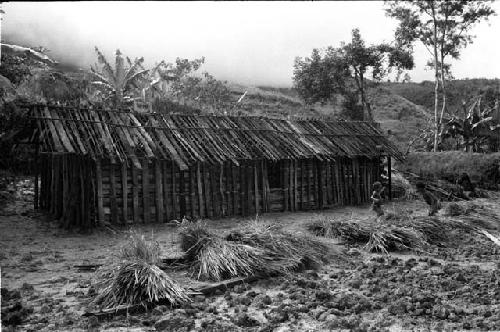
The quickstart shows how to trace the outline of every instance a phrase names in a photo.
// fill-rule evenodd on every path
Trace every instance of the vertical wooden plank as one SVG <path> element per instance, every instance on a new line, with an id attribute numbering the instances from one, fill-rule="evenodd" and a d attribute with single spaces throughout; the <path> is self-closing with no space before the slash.
<path id="1" fill-rule="evenodd" d="M 289 182 L 288 175 L 289 165 L 288 161 L 284 160 L 280 162 L 281 175 L 280 173 L 281 178 L 282 176 L 283 203 L 284 201 L 283 207 L 283 211 L 288 211 L 289 209 L 289 204 L 288 206 L 289 200 L 289 191 L 288 193 L 289 187 Z"/>
<path id="2" fill-rule="evenodd" d="M 175 218 L 171 218 L 169 204 L 169 197 L 171 196 L 171 192 L 169 191 L 168 174 L 168 167 L 169 163 L 165 161 L 161 161 L 160 164 L 162 174 L 163 186 L 163 196 L 164 216 L 164 221 L 168 221 Z"/>
<path id="3" fill-rule="evenodd" d="M 101 162 L 99 158 L 98 157 L 95 164 L 96 166 L 96 171 L 95 169 L 96 176 L 97 198 L 98 220 L 100 224 L 104 222 L 104 218 L 103 197 L 103 192 L 102 177 L 102 173 Z"/>
<path id="4" fill-rule="evenodd" d="M 200 218 L 204 217 L 203 208 L 203 195 L 202 182 L 202 178 L 200 168 L 200 164 L 198 161 L 196 164 L 196 176 L 197 184 L 198 204 L 198 213 Z"/>
<path id="5" fill-rule="evenodd" d="M 248 162 L 247 165 L 245 174 L 246 186 L 246 207 L 247 213 L 249 216 L 252 212 L 253 208 L 254 208 L 252 203 L 253 195 L 252 191 L 253 191 L 252 185 L 253 181 L 252 162 Z"/>
<path id="6" fill-rule="evenodd" d="M 118 211 L 116 197 L 116 181 L 115 168 L 115 164 L 110 164 L 110 176 L 109 174 L 110 180 L 110 197 L 111 215 L 111 219 L 113 224 L 117 224 L 118 222 Z"/>
<path id="7" fill-rule="evenodd" d="M 164 222 L 164 210 L 163 187 L 163 183 L 161 167 L 161 163 L 158 159 L 154 161 L 155 171 L 155 188 L 156 210 L 156 221 L 159 223 Z"/>
<path id="8" fill-rule="evenodd" d="M 226 217 L 228 208 L 227 206 L 226 191 L 224 179 L 224 169 L 225 165 L 221 164 L 219 168 L 219 186 L 221 201 L 221 215 Z M 226 175 L 226 180 L 227 178 L 227 173 Z"/>
<path id="9" fill-rule="evenodd" d="M 180 213 L 179 217 L 182 219 L 186 214 L 187 203 L 186 202 L 186 194 L 185 171 L 181 170 L 179 170 L 179 207 Z"/>
<path id="10" fill-rule="evenodd" d="M 126 163 L 122 163 L 121 168 L 122 190 L 122 205 L 123 223 L 126 224 L 128 220 L 128 178 L 127 165 Z"/>
<path id="11" fill-rule="evenodd" d="M 138 174 L 138 170 L 132 163 L 131 167 L 132 173 L 132 198 L 133 218 L 133 222 L 135 223 L 139 223 L 139 191 Z"/>
<path id="12" fill-rule="evenodd" d="M 203 175 L 204 195 L 205 200 L 205 204 L 206 216 L 211 217 L 213 216 L 212 212 L 212 208 L 213 202 L 211 199 L 210 191 L 209 174 L 209 170 L 208 170 L 206 165 L 203 165 L 202 171 Z"/>
<path id="13" fill-rule="evenodd" d="M 215 167 L 212 166 L 208 168 L 210 176 L 210 180 L 211 196 L 213 211 L 214 216 L 216 217 L 220 216 L 220 202 L 218 194 L 219 194 L 219 190 L 217 188 L 217 183 L 218 175 L 216 174 Z"/>
<path id="14" fill-rule="evenodd" d="M 197 201 L 195 198 L 195 194 L 196 192 L 194 183 L 196 172 L 193 168 L 194 167 L 190 167 L 189 170 L 188 174 L 189 178 L 188 180 L 189 186 L 189 199 L 190 213 L 190 217 L 193 218 L 195 217 L 195 205 Z"/>
<path id="15" fill-rule="evenodd" d="M 246 201 L 246 192 L 247 194 L 245 183 L 245 170 L 246 164 L 243 160 L 241 163 L 240 161 L 239 174 L 239 188 L 238 195 L 239 193 L 240 213 L 242 215 L 246 215 L 246 207 L 245 209 Z"/>
<path id="16" fill-rule="evenodd" d="M 319 161 L 317 160 L 313 160 L 313 168 L 312 166 L 313 174 L 313 193 L 315 205 L 314 205 L 316 209 L 317 209 L 321 208 L 320 201 L 319 179 L 319 177 L 318 171 L 320 170 L 319 165 Z"/>
<path id="17" fill-rule="evenodd" d="M 388 171 L 387 175 L 388 177 L 388 188 L 389 192 L 388 194 L 389 200 L 392 200 L 392 172 L 391 157 L 389 156 L 387 156 L 388 161 L 387 159 L 388 165 L 387 163 Z"/>
<path id="18" fill-rule="evenodd" d="M 238 211 L 239 211 L 238 207 L 237 188 L 237 182 L 236 175 L 235 166 L 232 162 L 230 165 L 231 191 L 232 203 L 232 211 L 233 216 L 234 216 L 238 215 Z"/>
<path id="19" fill-rule="evenodd" d="M 262 180 L 262 201 L 261 199 L 262 205 L 262 210 L 263 212 L 267 212 L 267 200 L 268 200 L 266 188 L 267 175 L 265 169 L 265 160 L 261 160 L 260 163 L 261 172 Z"/>
<path id="20" fill-rule="evenodd" d="M 290 160 L 289 163 L 289 176 L 287 180 L 288 180 L 289 184 L 289 195 L 290 207 L 290 211 L 295 211 L 295 190 L 293 178 L 294 178 L 294 160 Z"/>
<path id="21" fill-rule="evenodd" d="M 149 163 L 148 159 L 144 158 L 142 164 L 142 187 L 143 201 L 142 199 L 143 205 L 143 223 L 148 223 L 151 221 L 150 218 L 150 207 L 151 209 L 150 203 L 149 180 L 150 182 L 149 175 Z"/>
<path id="22" fill-rule="evenodd" d="M 182 217 L 181 215 L 179 218 L 179 211 L 177 207 L 177 200 L 178 196 L 176 188 L 176 182 L 177 184 L 176 177 L 176 165 L 174 161 L 171 161 L 171 183 L 172 187 L 171 189 L 172 195 L 171 193 L 172 203 L 172 219 L 177 219 Z"/>
<path id="23" fill-rule="evenodd" d="M 254 184 L 254 196 L 255 210 L 255 214 L 257 214 L 260 212 L 259 203 L 259 196 L 258 177 L 258 161 L 254 161 L 253 165 L 252 165 L 254 176 L 253 182 Z"/>

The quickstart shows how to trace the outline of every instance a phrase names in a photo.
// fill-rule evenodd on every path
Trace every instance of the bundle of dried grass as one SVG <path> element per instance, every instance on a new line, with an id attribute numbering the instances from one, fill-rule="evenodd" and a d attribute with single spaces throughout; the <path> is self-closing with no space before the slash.
<path id="1" fill-rule="evenodd" d="M 317 236 L 320 236 L 332 238 L 340 238 L 349 243 L 356 243 L 369 241 L 370 237 L 370 225 L 360 223 L 353 221 L 347 221 L 331 220 L 321 219 L 309 223 L 306 227 L 310 232 Z"/>
<path id="2" fill-rule="evenodd" d="M 109 308 L 124 304 L 130 305 L 135 304 L 140 304 L 145 305 L 163 300 L 173 305 L 181 304 L 190 301 L 185 289 L 181 287 L 164 272 L 155 265 L 142 261 L 126 261 L 98 271 L 99 281 L 95 286 L 99 295 L 95 298 L 94 303 L 101 305 L 102 307 Z"/>
<path id="3" fill-rule="evenodd" d="M 97 291 L 98 296 L 94 299 L 94 303 L 106 308 L 109 308 L 124 304 L 130 305 L 139 304 L 145 305 L 163 300 L 173 305 L 181 304 L 190 300 L 185 289 L 180 286 L 156 265 L 160 260 L 160 249 L 159 244 L 155 241 L 147 241 L 145 237 L 136 233 L 132 233 L 129 238 L 129 241 L 121 248 L 119 257 L 120 261 L 105 266 L 96 271 L 95 278 L 94 287 Z"/>
<path id="4" fill-rule="evenodd" d="M 319 267 L 323 263 L 328 262 L 330 254 L 328 246 L 306 235 L 302 234 L 285 232 L 278 226 L 257 221 L 252 221 L 240 229 L 232 232 L 226 236 L 226 240 L 248 245 L 252 247 L 262 249 L 265 253 L 264 257 L 265 263 L 263 272 L 270 274 L 280 273 L 286 273 L 303 269 L 310 269 Z"/>
<path id="5" fill-rule="evenodd" d="M 263 270 L 265 253 L 261 250 L 247 245 L 227 241 L 217 235 L 210 232 L 205 224 L 187 224 L 180 230 L 181 248 L 185 251 L 187 259 L 191 262 L 191 268 L 194 276 L 198 279 L 208 279 L 217 281 L 233 277 L 256 275 Z"/>
<path id="6" fill-rule="evenodd" d="M 425 246 L 425 242 L 420 234 L 415 229 L 400 227 L 378 227 L 371 232 L 369 242 L 363 247 L 369 252 L 380 252 L 386 254 L 390 251 L 401 250 L 418 250 Z"/>
<path id="7" fill-rule="evenodd" d="M 153 240 L 149 241 L 146 240 L 145 236 L 132 231 L 129 237 L 129 241 L 121 248 L 120 253 L 120 258 L 127 260 L 138 260 L 152 264 L 157 264 L 160 259 L 160 247 L 158 242 Z"/>

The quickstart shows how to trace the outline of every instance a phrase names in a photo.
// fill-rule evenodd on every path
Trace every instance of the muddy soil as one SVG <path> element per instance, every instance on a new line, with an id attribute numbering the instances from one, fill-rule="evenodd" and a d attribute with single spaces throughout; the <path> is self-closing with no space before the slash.
<path id="1" fill-rule="evenodd" d="M 70 331 L 79 330 L 112 331 L 332 331 L 340 330 L 363 331 L 442 330 L 500 330 L 500 248 L 483 235 L 457 230 L 448 242 L 417 254 L 410 252 L 391 253 L 387 256 L 363 252 L 361 247 L 346 246 L 337 240 L 326 240 L 340 257 L 317 271 L 306 271 L 285 277 L 275 278 L 237 286 L 209 297 L 196 296 L 192 303 L 181 308 L 157 307 L 146 313 L 100 319 L 81 317 L 90 308 L 89 303 L 93 295 L 89 287 L 93 273 L 80 271 L 73 266 L 85 264 L 107 264 L 126 239 L 128 229 L 112 230 L 97 230 L 90 234 L 81 234 L 60 229 L 55 222 L 43 214 L 32 210 L 29 195 L 21 196 L 0 212 L 0 260 L 2 283 L 2 331 Z M 164 225 L 135 226 L 136 231 L 151 235 L 160 242 L 166 256 L 180 256 L 175 228 Z M 264 215 L 259 218 L 282 224 L 286 229 L 303 232 L 305 223 L 318 217 L 317 213 L 282 213 Z M 325 216 L 341 218 L 366 219 L 372 218 L 368 207 L 347 207 L 320 212 Z M 425 214 L 427 207 L 420 201 L 390 203 L 386 208 L 412 210 L 415 215 Z M 229 218 L 209 222 L 212 227 L 224 231 L 242 223 L 241 219 Z M 496 209 L 500 216 L 499 198 L 477 199 L 477 203 Z M 184 284 L 200 285 L 182 274 L 174 276 Z M 489 231 L 498 237 L 500 227 Z"/>

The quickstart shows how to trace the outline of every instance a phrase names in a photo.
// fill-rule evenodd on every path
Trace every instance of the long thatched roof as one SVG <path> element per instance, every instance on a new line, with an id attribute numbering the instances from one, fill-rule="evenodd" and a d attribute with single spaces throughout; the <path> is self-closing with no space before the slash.
<path id="1" fill-rule="evenodd" d="M 197 162 L 216 164 L 231 161 L 238 165 L 240 160 L 254 160 L 263 159 L 270 160 L 316 158 L 322 160 L 329 160 L 339 156 L 352 157 L 388 155 L 401 159 L 401 155 L 397 148 L 386 139 L 374 124 L 366 122 L 333 122 L 321 120 L 301 119 L 290 120 L 248 116 L 244 117 L 204 115 L 168 115 L 153 113 L 146 114 L 113 110 L 82 109 L 63 107 L 34 106 L 31 110 L 32 116 L 36 121 L 42 152 L 71 153 L 86 155 L 95 159 L 108 158 L 117 162 L 131 162 L 139 166 L 139 158 L 163 159 L 175 161 L 182 170 Z"/>

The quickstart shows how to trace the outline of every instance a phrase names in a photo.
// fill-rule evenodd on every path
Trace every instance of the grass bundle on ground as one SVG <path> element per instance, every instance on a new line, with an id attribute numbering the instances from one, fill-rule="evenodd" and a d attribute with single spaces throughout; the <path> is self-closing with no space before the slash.
<path id="1" fill-rule="evenodd" d="M 181 247 L 186 254 L 187 259 L 191 262 L 192 266 L 193 274 L 197 279 L 208 279 L 217 281 L 233 277 L 253 275 L 259 273 L 263 269 L 265 253 L 257 248 L 242 244 L 227 241 L 221 237 L 209 231 L 206 225 L 198 223 L 196 224 L 188 224 L 182 227 L 180 231 Z"/>
<path id="2" fill-rule="evenodd" d="M 304 269 L 316 268 L 329 260 L 330 250 L 326 245 L 306 235 L 294 233 L 284 232 L 278 226 L 257 221 L 253 221 L 241 228 L 232 232 L 226 236 L 227 240 L 261 249 L 266 253 L 263 257 L 265 261 L 265 272 L 270 274 L 277 273 L 286 273 L 293 271 Z"/>
<path id="3" fill-rule="evenodd" d="M 367 242 L 370 238 L 370 226 L 353 221 L 328 220 L 322 217 L 322 219 L 311 222 L 306 227 L 310 232 L 317 236 L 321 236 L 331 238 L 340 238 L 345 241 L 351 243 Z"/>
<path id="4" fill-rule="evenodd" d="M 385 227 L 381 226 L 374 229 L 370 234 L 370 239 L 364 248 L 369 252 L 381 252 L 386 254 L 390 251 L 399 250 L 411 250 L 418 249 L 424 246 L 426 242 L 422 239 L 422 235 L 415 230 L 410 228 L 398 227 Z"/>
<path id="5" fill-rule="evenodd" d="M 160 259 L 160 248 L 158 243 L 154 241 L 147 241 L 144 236 L 134 233 L 132 233 L 127 243 L 121 248 L 120 253 L 119 261 L 101 268 L 96 273 L 94 286 L 98 294 L 93 303 L 109 308 L 124 304 L 131 305 L 136 304 L 140 304 L 144 305 L 162 300 L 174 305 L 190 301 L 185 289 L 180 286 L 156 265 Z"/>
<path id="6" fill-rule="evenodd" d="M 129 241 L 121 248 L 120 255 L 121 259 L 134 260 L 139 260 L 153 264 L 157 264 L 160 259 L 160 247 L 158 242 L 151 240 L 152 241 L 147 241 L 144 235 L 142 235 L 133 232 L 130 234 Z"/>
<path id="7" fill-rule="evenodd" d="M 106 270 L 102 271 L 101 281 L 95 285 L 99 294 L 94 303 L 100 304 L 102 307 L 109 308 L 124 304 L 130 305 L 135 304 L 142 304 L 144 305 L 162 300 L 168 301 L 171 305 L 178 305 L 189 301 L 189 298 L 185 290 L 174 281 L 163 271 L 155 265 L 140 261 L 124 261 Z"/>

